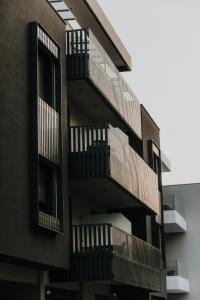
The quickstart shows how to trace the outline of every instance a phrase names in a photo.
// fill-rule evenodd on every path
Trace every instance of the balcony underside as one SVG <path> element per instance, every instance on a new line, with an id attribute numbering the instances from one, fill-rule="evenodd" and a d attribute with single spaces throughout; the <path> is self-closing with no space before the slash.
<path id="1" fill-rule="evenodd" d="M 187 231 L 187 227 L 185 219 L 175 210 L 165 210 L 164 213 L 164 227 L 165 233 L 176 233 L 185 232 Z"/>
<path id="2" fill-rule="evenodd" d="M 70 180 L 70 189 L 72 196 L 78 194 L 84 196 L 84 198 L 93 200 L 95 209 L 95 202 L 101 203 L 103 207 L 111 208 L 115 209 L 116 208 L 142 208 L 151 214 L 155 213 L 148 207 L 144 205 L 141 201 L 136 198 L 112 179 L 109 176 L 104 178 L 91 178 L 74 180 Z"/>
<path id="3" fill-rule="evenodd" d="M 113 127 L 118 127 L 126 133 L 132 133 L 139 143 L 142 141 L 139 138 L 133 131 L 133 130 L 126 121 L 119 113 L 105 96 L 101 92 L 96 86 L 88 77 L 84 79 L 70 80 L 68 82 L 68 88 L 69 102 L 72 101 L 72 104 L 75 104 L 80 110 L 90 121 L 90 123 L 103 123 L 107 122 L 111 123 Z"/>

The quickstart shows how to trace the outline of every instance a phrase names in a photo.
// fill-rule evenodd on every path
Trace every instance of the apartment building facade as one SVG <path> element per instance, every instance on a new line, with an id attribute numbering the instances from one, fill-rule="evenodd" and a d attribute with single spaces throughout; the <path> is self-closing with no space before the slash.
<path id="1" fill-rule="evenodd" d="M 199 219 L 199 208 L 200 183 L 192 183 L 190 184 L 184 184 L 164 186 L 163 188 L 164 200 L 164 216 L 165 238 L 166 249 L 167 269 L 167 287 L 168 299 L 184 299 L 197 300 L 199 297 L 198 289 L 199 285 L 199 243 L 198 234 L 200 226 Z"/>
<path id="2" fill-rule="evenodd" d="M 131 59 L 126 49 L 96 1 L 86 0 L 34 0 L 8 1 L 2 0 L 0 4 L 1 47 L 0 52 L 1 62 L 0 85 L 1 102 L 0 123 L 2 143 L 1 148 L 1 181 L 0 196 L 1 200 L 0 253 L 0 292 L 4 299 L 63 299 L 67 300 L 82 299 L 86 300 L 117 299 L 165 299 L 165 263 L 163 225 L 160 135 L 159 129 L 144 107 L 140 103 L 120 72 L 131 70 Z"/>

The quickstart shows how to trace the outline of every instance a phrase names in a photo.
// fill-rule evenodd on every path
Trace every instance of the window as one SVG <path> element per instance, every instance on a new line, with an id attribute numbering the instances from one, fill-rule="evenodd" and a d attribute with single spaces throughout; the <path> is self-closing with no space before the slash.
<path id="1" fill-rule="evenodd" d="M 156 174 L 159 174 L 159 158 L 154 152 L 153 154 L 153 169 Z"/>
<path id="2" fill-rule="evenodd" d="M 161 172 L 161 167 L 160 154 L 160 150 L 156 144 L 151 140 L 149 140 L 148 143 L 148 148 L 149 160 L 149 164 L 150 166 L 153 170 L 158 176 L 158 187 L 161 192 L 162 187 Z"/>
<path id="3" fill-rule="evenodd" d="M 156 174 L 159 175 L 160 171 L 160 151 L 156 144 L 151 140 L 148 141 L 149 158 L 149 164 Z"/>
<path id="4" fill-rule="evenodd" d="M 58 87 L 57 89 L 58 81 L 57 73 L 58 65 L 56 59 L 50 55 L 48 55 L 41 45 L 39 48 L 38 55 L 38 63 L 37 61 L 38 67 L 38 96 L 50 106 L 56 110 L 57 110 L 58 107 L 57 102 L 57 93 Z"/>
<path id="5" fill-rule="evenodd" d="M 57 200 L 58 196 L 57 175 L 57 171 L 55 167 L 49 166 L 41 161 L 39 163 L 39 174 L 38 179 L 39 177 L 38 192 L 38 202 L 39 210 L 42 212 L 46 213 L 55 217 L 57 217 Z"/>
<path id="6" fill-rule="evenodd" d="M 56 232 L 63 232 L 63 207 L 61 173 L 61 159 L 60 126 L 60 105 L 61 101 L 60 84 L 61 79 L 60 64 L 60 52 L 59 47 L 44 29 L 36 22 L 33 22 L 30 27 L 30 65 L 31 99 L 30 103 L 31 107 L 32 141 L 32 155 L 31 159 L 32 163 L 32 169 L 31 173 L 33 185 L 32 189 L 33 201 L 32 211 L 33 215 L 33 221 L 34 225 Z"/>

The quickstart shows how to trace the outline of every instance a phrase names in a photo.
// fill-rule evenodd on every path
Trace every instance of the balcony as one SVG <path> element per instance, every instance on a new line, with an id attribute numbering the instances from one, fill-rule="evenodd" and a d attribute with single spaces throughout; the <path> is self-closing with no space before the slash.
<path id="1" fill-rule="evenodd" d="M 175 261 L 173 262 L 168 262 L 167 265 L 167 293 L 187 293 L 191 290 L 190 289 L 189 283 L 187 275 L 187 270 L 183 263 L 182 263 L 179 261 Z"/>
<path id="2" fill-rule="evenodd" d="M 175 195 L 168 195 L 164 197 L 164 225 L 165 233 L 177 233 L 186 232 L 187 230 L 187 225 L 185 219 L 184 209 L 183 204 Z"/>
<path id="3" fill-rule="evenodd" d="M 109 121 L 114 127 L 118 127 L 125 132 L 129 131 L 139 138 L 142 139 L 141 124 L 141 118 L 140 105 L 138 100 L 101 45 L 89 29 L 83 29 L 79 30 L 67 31 L 67 58 L 68 88 L 69 99 L 73 99 L 73 103 L 76 103 L 83 113 L 93 122 L 102 122 Z"/>
<path id="4" fill-rule="evenodd" d="M 136 287 L 153 291 L 160 291 L 161 285 L 161 252 L 156 248 L 134 236 L 127 233 L 109 224 L 93 224 L 89 225 L 73 225 L 73 242 L 72 265 L 72 281 L 108 281 L 113 283 L 111 284 L 127 284 Z"/>
<path id="5" fill-rule="evenodd" d="M 158 189 L 158 180 L 157 176 L 141 157 L 129 146 L 128 137 L 122 131 L 107 124 L 99 125 L 75 126 L 70 127 L 70 154 L 69 161 L 71 193 L 79 193 L 89 199 L 97 201 L 108 208 L 118 208 L 141 207 L 147 209 L 151 213 L 156 214 L 160 214 L 160 197 Z"/>

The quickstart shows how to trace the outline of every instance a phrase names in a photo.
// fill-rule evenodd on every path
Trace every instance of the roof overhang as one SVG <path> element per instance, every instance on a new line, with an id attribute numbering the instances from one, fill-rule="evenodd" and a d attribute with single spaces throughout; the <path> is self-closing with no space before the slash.
<path id="1" fill-rule="evenodd" d="M 70 9 L 73 14 L 76 18 L 81 27 L 86 28 L 90 28 L 96 37 L 102 45 L 116 66 L 120 71 L 127 71 L 131 70 L 132 66 L 131 58 L 126 48 L 113 28 L 111 24 L 96 0 L 63 0 Z"/>

